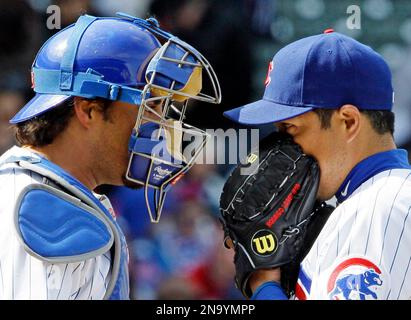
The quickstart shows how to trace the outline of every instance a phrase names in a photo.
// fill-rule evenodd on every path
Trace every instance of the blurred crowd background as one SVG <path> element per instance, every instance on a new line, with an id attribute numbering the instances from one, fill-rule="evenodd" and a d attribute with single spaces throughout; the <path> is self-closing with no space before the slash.
<path id="1" fill-rule="evenodd" d="M 234 126 L 222 117 L 222 111 L 244 104 L 260 97 L 263 92 L 268 63 L 280 48 L 299 38 L 320 33 L 329 28 L 356 38 L 362 42 L 371 46 L 383 55 L 391 67 L 396 97 L 394 110 L 396 114 L 396 129 L 395 136 L 398 146 L 411 149 L 411 5 L 410 0 L 151 0 L 0 0 L 0 155 L 15 143 L 12 128 L 7 122 L 33 95 L 30 86 L 30 67 L 36 53 L 44 41 L 58 30 L 47 28 L 48 6 L 57 4 L 61 10 L 61 28 L 71 24 L 83 13 L 111 16 L 120 11 L 144 18 L 153 15 L 159 20 L 162 27 L 190 43 L 206 56 L 215 69 L 222 87 L 223 101 L 220 106 L 198 104 L 189 114 L 187 122 L 203 128 L 228 128 Z M 225 165 L 195 165 L 188 175 L 173 188 L 168 196 L 160 224 L 151 224 L 145 208 L 144 193 L 123 188 L 107 186 L 104 191 L 108 194 L 129 240 L 131 264 L 132 299 L 243 299 L 233 284 L 234 271 L 233 262 L 233 253 L 222 245 L 223 235 L 218 219 L 219 214 L 218 203 L 223 184 L 232 167 Z M 347 7 L 354 4 L 361 8 L 361 29 L 351 31 L 347 27 Z"/>

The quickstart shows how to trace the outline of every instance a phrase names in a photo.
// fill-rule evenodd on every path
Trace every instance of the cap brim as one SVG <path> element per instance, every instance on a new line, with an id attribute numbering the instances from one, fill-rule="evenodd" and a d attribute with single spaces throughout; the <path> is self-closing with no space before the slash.
<path id="1" fill-rule="evenodd" d="M 66 95 L 61 95 L 41 94 L 37 93 L 13 118 L 9 122 L 13 124 L 19 123 L 40 115 L 70 98 L 72 96 Z"/>
<path id="2" fill-rule="evenodd" d="M 261 125 L 278 122 L 289 119 L 313 110 L 313 107 L 300 107 L 278 104 L 264 99 L 224 112 L 224 116 L 235 122 L 246 125 Z"/>

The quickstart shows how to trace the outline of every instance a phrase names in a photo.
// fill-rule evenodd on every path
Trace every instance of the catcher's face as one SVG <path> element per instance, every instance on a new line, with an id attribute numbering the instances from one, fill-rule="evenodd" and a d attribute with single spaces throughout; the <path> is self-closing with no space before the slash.
<path id="1" fill-rule="evenodd" d="M 95 131 L 96 135 L 96 153 L 100 158 L 101 171 L 106 175 L 105 180 L 115 185 L 123 185 L 127 182 L 127 186 L 132 187 L 141 187 L 140 185 L 134 186 L 134 184 L 128 182 L 124 179 L 129 159 L 128 143 L 137 118 L 139 107 L 133 104 L 117 101 L 112 103 L 108 115 L 105 119 L 101 119 L 99 128 Z M 161 113 L 161 104 L 151 105 L 154 110 Z M 156 116 L 146 111 L 146 118 L 155 118 Z"/>
<path id="2" fill-rule="evenodd" d="M 352 133 L 347 132 L 347 124 L 339 114 L 339 110 L 334 112 L 331 121 L 331 126 L 328 128 L 322 128 L 320 119 L 316 113 L 312 111 L 290 119 L 275 124 L 281 131 L 285 131 L 293 136 L 295 142 L 300 145 L 305 153 L 313 157 L 318 161 L 320 168 L 320 183 L 318 193 L 318 198 L 322 200 L 328 200 L 335 194 L 352 167 L 349 151 L 349 144 Z"/>

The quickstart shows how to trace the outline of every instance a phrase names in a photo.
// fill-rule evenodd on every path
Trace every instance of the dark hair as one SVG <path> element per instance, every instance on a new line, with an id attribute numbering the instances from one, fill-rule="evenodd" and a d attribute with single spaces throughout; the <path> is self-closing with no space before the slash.
<path id="1" fill-rule="evenodd" d="M 325 109 L 317 108 L 313 110 L 316 113 L 320 120 L 322 130 L 323 129 L 329 129 L 331 126 L 331 118 L 333 114 L 335 111 L 335 109 Z"/>
<path id="2" fill-rule="evenodd" d="M 39 147 L 51 144 L 58 135 L 65 130 L 70 120 L 74 114 L 74 98 L 70 98 L 59 105 L 51 109 L 43 114 L 23 122 L 16 125 L 15 130 L 15 135 L 17 142 L 21 145 L 27 145 L 37 147 Z M 92 99 L 91 101 L 99 101 L 103 115 L 104 120 L 109 120 L 108 111 L 111 104 L 111 101 L 103 99 Z"/>
<path id="3" fill-rule="evenodd" d="M 393 135 L 394 131 L 394 127 L 395 117 L 394 113 L 392 111 L 380 110 L 360 110 L 360 112 L 366 116 L 369 120 L 373 128 L 377 133 L 381 135 L 387 133 Z M 318 116 L 320 120 L 322 129 L 326 129 L 330 128 L 331 124 L 331 118 L 336 109 L 322 109 L 318 108 L 313 110 Z"/>

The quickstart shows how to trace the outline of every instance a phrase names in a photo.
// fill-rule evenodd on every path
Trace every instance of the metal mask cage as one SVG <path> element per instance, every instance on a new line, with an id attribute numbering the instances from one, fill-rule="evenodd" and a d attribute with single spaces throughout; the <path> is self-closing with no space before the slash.
<path id="1" fill-rule="evenodd" d="M 182 177 L 193 165 L 205 147 L 210 137 L 206 132 L 184 122 L 187 108 L 190 99 L 216 104 L 221 102 L 221 92 L 218 80 L 213 69 L 207 60 L 192 47 L 175 37 L 170 37 L 159 50 L 153 59 L 160 61 L 166 61 L 174 64 L 179 68 L 200 68 L 202 73 L 206 75 L 211 84 L 212 94 L 207 94 L 201 91 L 195 94 L 184 92 L 178 88 L 176 81 L 171 81 L 169 86 L 159 85 L 158 77 L 162 75 L 155 69 L 147 74 L 147 83 L 142 92 L 142 98 L 135 126 L 136 139 L 138 139 L 142 125 L 146 123 L 154 123 L 158 125 L 158 129 L 152 137 L 153 140 L 159 140 L 167 131 L 182 137 L 181 148 L 184 141 L 191 141 L 194 136 L 195 145 L 189 155 L 180 150 L 183 157 L 182 161 L 171 163 L 166 159 L 162 158 L 157 155 L 131 151 L 129 163 L 127 170 L 126 179 L 137 184 L 144 186 L 145 199 L 151 222 L 158 223 L 160 218 L 166 194 L 170 187 Z M 154 185 L 150 180 L 154 164 L 163 163 L 176 167 L 176 171 L 168 176 L 160 185 Z M 133 155 L 145 158 L 150 161 L 149 168 L 145 179 L 135 179 L 130 175 Z M 167 50 L 173 45 L 184 52 L 181 57 L 174 57 L 166 56 Z M 150 207 L 149 188 L 154 189 L 154 210 Z M 161 113 L 152 108 L 153 104 L 161 104 L 162 108 Z M 184 97 L 182 102 L 175 102 L 175 96 Z M 191 137 L 189 140 L 184 137 Z"/>
<path id="2" fill-rule="evenodd" d="M 147 154 L 139 152 L 132 152 L 130 157 L 126 175 L 126 179 L 137 184 L 144 186 L 145 199 L 151 222 L 157 223 L 159 221 L 163 207 L 166 193 L 170 188 L 174 184 L 194 165 L 196 160 L 203 150 L 210 137 L 206 132 L 200 129 L 183 122 L 185 112 L 188 101 L 184 102 L 183 110 L 179 113 L 178 120 L 167 116 L 172 108 L 171 99 L 167 98 L 164 102 L 163 110 L 161 115 L 147 105 L 147 100 L 153 101 L 153 97 L 142 102 L 139 111 L 135 127 L 136 139 L 139 139 L 139 130 L 142 124 L 148 122 L 158 124 L 158 129 L 153 132 L 152 140 L 159 140 L 163 137 L 170 138 L 167 133 L 175 134 L 181 137 L 180 145 L 182 149 L 180 150 L 183 157 L 164 158 L 155 154 Z M 145 158 L 149 161 L 149 167 L 145 179 L 134 179 L 130 173 L 133 159 L 133 154 Z M 156 185 L 150 182 L 153 172 L 154 164 L 163 163 L 176 169 L 176 171 L 169 175 L 160 185 Z M 183 140 L 190 141 L 193 136 L 195 145 L 190 154 L 183 152 Z M 150 187 L 154 192 L 154 213 L 150 205 L 149 193 L 148 193 Z M 154 119 L 145 115 L 148 111 L 157 115 L 159 119 Z M 181 127 L 175 125 L 173 121 L 177 121 Z M 185 135 L 191 139 L 184 139 Z M 170 153 L 174 156 L 176 154 Z"/>

